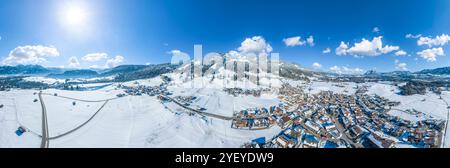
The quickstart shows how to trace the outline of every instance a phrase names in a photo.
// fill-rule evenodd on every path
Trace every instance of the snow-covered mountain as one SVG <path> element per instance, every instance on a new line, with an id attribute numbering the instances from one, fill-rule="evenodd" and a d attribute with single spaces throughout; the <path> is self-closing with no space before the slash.
<path id="1" fill-rule="evenodd" d="M 239 56 L 241 57 L 232 57 L 227 54 L 223 54 L 219 60 L 224 60 L 222 61 L 208 61 L 201 67 L 199 62 L 195 63 L 194 61 L 189 62 L 182 65 L 174 71 L 184 82 L 197 78 L 203 75 L 202 79 L 211 82 L 215 81 L 219 83 L 230 83 L 237 82 L 238 85 L 245 83 L 250 84 L 245 87 L 266 87 L 277 82 L 279 86 L 281 79 L 287 79 L 307 81 L 314 79 L 326 77 L 328 73 L 315 71 L 304 68 L 298 64 L 281 61 L 278 63 L 279 69 L 279 73 L 272 72 L 272 64 L 269 59 L 265 65 L 257 64 L 259 65 L 251 65 L 257 60 L 250 60 L 250 58 Z M 237 73 L 242 72 L 244 73 Z"/>
<path id="2" fill-rule="evenodd" d="M 426 74 L 441 75 L 450 75 L 450 67 L 444 67 L 440 68 L 432 69 L 426 69 L 415 73 L 418 74 Z"/>

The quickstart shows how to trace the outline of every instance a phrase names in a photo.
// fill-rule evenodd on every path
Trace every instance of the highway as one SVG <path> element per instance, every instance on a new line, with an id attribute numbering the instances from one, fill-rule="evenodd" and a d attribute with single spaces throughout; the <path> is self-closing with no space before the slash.
<path id="1" fill-rule="evenodd" d="M 42 91 L 40 91 L 38 95 L 39 95 L 39 100 L 41 105 L 42 111 L 42 127 L 41 146 L 39 147 L 44 148 L 48 148 L 49 146 L 49 140 L 48 135 L 49 137 L 48 123 L 46 109 L 44 102 L 42 98 Z"/>

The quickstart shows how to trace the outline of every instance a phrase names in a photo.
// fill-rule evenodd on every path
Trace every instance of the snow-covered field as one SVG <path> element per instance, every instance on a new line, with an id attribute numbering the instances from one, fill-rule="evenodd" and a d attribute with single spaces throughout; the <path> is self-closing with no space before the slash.
<path id="1" fill-rule="evenodd" d="M 376 83 L 369 83 L 370 86 L 368 90 L 367 94 L 376 94 L 386 98 L 393 101 L 398 101 L 402 103 L 394 108 L 404 110 L 415 109 L 428 115 L 436 119 L 440 119 L 445 120 L 447 119 L 447 106 L 444 100 L 450 100 L 450 95 L 449 97 L 450 92 L 446 91 L 442 92 L 442 99 L 440 99 L 438 95 L 428 91 L 425 95 L 419 95 L 419 94 L 407 96 L 403 96 L 398 94 L 399 91 L 397 87 L 392 85 Z"/>
<path id="2" fill-rule="evenodd" d="M 322 91 L 331 91 L 337 93 L 347 94 L 350 95 L 355 93 L 357 84 L 356 83 L 348 82 L 335 83 L 331 82 L 312 82 L 308 88 L 309 89 L 311 89 L 310 93 L 314 94 L 318 93 Z"/>
<path id="3" fill-rule="evenodd" d="M 418 115 L 414 115 L 403 111 L 397 110 L 391 110 L 387 113 L 394 116 L 397 116 L 403 119 L 415 122 L 424 120 L 429 119 L 431 118 L 428 115 L 424 114 Z"/>
<path id="4" fill-rule="evenodd" d="M 32 77 L 28 77 L 24 78 L 25 81 L 38 82 L 44 83 L 47 84 L 64 83 L 66 81 L 63 79 L 58 79 L 45 77 L 33 76 Z"/>
<path id="5" fill-rule="evenodd" d="M 118 99 L 110 100 L 93 120 L 80 129 L 66 136 L 50 141 L 50 147 L 238 147 L 244 143 L 261 136 L 270 138 L 281 130 L 276 126 L 266 130 L 237 130 L 231 128 L 231 122 L 217 119 L 198 116 L 190 116 L 185 113 L 176 114 L 165 108 L 155 97 L 145 96 L 129 96 Z M 0 92 L 1 102 L 6 105 L 0 110 L 0 147 L 39 147 L 41 139 L 36 135 L 41 133 L 41 107 L 39 102 L 32 102 L 39 97 L 34 90 L 13 90 L 8 92 Z M 73 100 L 53 96 L 54 92 L 61 96 L 91 100 L 99 100 L 111 98 L 122 91 L 118 90 L 80 91 L 46 90 L 42 92 L 52 95 L 43 95 L 44 100 L 47 110 L 50 137 L 58 135 L 74 128 L 87 120 L 104 102 L 85 102 L 75 101 L 76 105 L 72 104 Z M 270 101 L 242 98 L 237 98 L 244 101 L 237 106 L 252 106 L 261 103 L 274 103 Z M 14 132 L 21 124 L 32 131 L 19 137 Z M 218 103 L 205 103 L 211 106 Z M 203 98 L 207 98 L 207 94 Z M 220 102 L 227 103 L 221 100 Z"/>
<path id="6" fill-rule="evenodd" d="M 286 80 L 285 82 L 286 82 L 293 86 L 299 86 L 304 88 L 306 92 L 310 93 L 311 94 L 316 94 L 322 91 L 331 91 L 335 93 L 338 93 L 350 95 L 355 93 L 357 84 L 352 82 L 338 82 L 340 83 L 333 82 L 313 81 L 310 82 L 312 83 L 308 83 L 301 81 Z"/>
<path id="7" fill-rule="evenodd" d="M 163 81 L 160 77 L 156 77 L 156 78 L 147 79 L 143 79 L 139 80 L 131 81 L 123 83 L 122 84 L 122 85 L 131 87 L 135 87 L 139 85 L 146 86 L 157 86 L 164 82 Z"/>

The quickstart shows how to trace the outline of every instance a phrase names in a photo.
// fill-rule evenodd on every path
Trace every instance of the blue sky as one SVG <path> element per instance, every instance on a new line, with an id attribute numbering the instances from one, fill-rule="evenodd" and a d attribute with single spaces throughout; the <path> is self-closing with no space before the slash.
<path id="1" fill-rule="evenodd" d="M 274 52 L 280 53 L 280 59 L 298 63 L 306 67 L 326 71 L 358 72 L 373 69 L 380 71 L 409 70 L 415 71 L 427 68 L 450 66 L 450 47 L 448 34 L 450 34 L 450 1 L 381 0 L 377 1 L 345 0 L 309 1 L 229 0 L 225 1 L 205 0 L 72 0 L 3 0 L 0 6 L 0 64 L 35 63 L 47 66 L 82 67 L 111 67 L 123 64 L 168 63 L 171 58 L 171 51 L 176 50 L 193 55 L 193 44 L 202 44 L 204 52 L 220 52 L 225 53 L 239 48 L 244 40 L 259 36 L 264 39 L 265 46 L 270 44 Z M 335 52 L 342 42 L 348 46 L 339 54 Z M 284 40 L 292 37 L 301 37 L 298 41 L 292 38 L 288 47 Z M 305 39 L 312 36 L 315 45 L 310 45 Z M 396 56 L 397 51 L 406 51 L 406 55 Z M 330 53 L 322 53 L 326 48 L 330 48 Z M 415 37 L 406 38 L 407 33 Z"/>

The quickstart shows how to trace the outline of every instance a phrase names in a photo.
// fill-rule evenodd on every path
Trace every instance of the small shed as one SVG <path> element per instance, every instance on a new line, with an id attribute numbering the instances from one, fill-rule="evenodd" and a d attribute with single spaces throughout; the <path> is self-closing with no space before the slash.
<path id="1" fill-rule="evenodd" d="M 266 141 L 265 137 L 261 137 L 257 138 L 251 141 L 257 144 L 261 145 L 266 143 Z"/>

